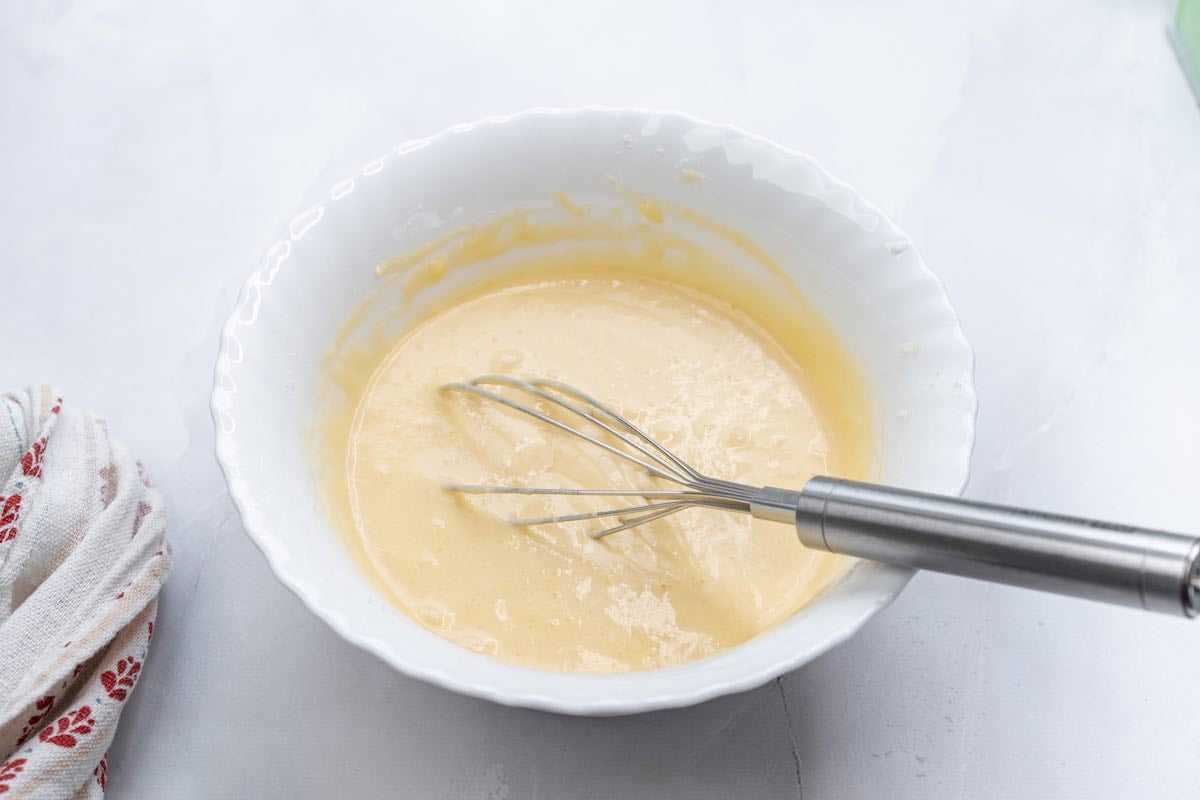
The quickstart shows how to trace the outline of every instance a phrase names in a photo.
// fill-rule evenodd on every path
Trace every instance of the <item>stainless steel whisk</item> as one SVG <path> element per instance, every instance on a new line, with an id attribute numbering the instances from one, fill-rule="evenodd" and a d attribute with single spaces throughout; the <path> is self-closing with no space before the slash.
<path id="1" fill-rule="evenodd" d="M 501 405 L 565 432 L 680 488 L 674 489 L 627 489 L 530 487 L 450 484 L 446 488 L 459 493 L 640 498 L 645 502 L 592 512 L 512 519 L 513 525 L 528 526 L 607 518 L 619 522 L 590 535 L 600 538 L 657 520 L 692 506 L 748 513 L 757 518 L 792 524 L 805 547 L 915 568 L 930 570 L 1189 617 L 1200 613 L 1200 537 L 1089 520 L 825 477 L 814 477 L 800 490 L 752 486 L 711 478 L 698 472 L 611 407 L 567 384 L 545 379 L 522 380 L 502 375 L 484 375 L 469 381 L 443 385 L 444 392 L 469 394 Z M 567 418 L 597 428 L 595 435 L 533 407 L 538 400 L 567 412 Z"/>

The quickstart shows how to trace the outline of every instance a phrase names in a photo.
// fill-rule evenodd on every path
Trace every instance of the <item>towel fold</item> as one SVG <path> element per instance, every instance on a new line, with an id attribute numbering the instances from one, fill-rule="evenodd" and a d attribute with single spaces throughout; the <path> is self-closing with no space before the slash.
<path id="1" fill-rule="evenodd" d="M 158 593 L 170 567 L 170 550 L 164 539 L 165 513 L 161 494 L 152 487 L 140 463 L 109 435 L 104 420 L 66 404 L 49 387 L 0 396 L 0 798 L 37 798 L 102 797 L 106 781 L 105 753 L 114 735 L 121 711 L 138 681 L 153 633 Z"/>

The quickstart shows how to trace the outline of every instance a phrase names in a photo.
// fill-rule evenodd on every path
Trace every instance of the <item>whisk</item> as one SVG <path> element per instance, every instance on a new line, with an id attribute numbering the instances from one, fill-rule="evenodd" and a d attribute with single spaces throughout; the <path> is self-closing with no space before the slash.
<path id="1" fill-rule="evenodd" d="M 799 490 L 752 486 L 712 478 L 701 474 L 610 406 L 567 384 L 548 379 L 487 375 L 444 385 L 443 392 L 468 394 L 502 406 L 578 438 L 668 484 L 674 488 L 568 488 L 448 484 L 446 488 L 459 493 L 626 498 L 627 504 L 597 511 L 512 519 L 516 526 L 547 525 L 585 520 L 611 520 L 617 523 L 590 534 L 599 539 L 695 507 L 747 513 L 757 518 L 794 525 L 801 544 L 813 549 L 1189 617 L 1200 611 L 1200 537 L 1033 511 L 820 476 L 812 478 Z"/>

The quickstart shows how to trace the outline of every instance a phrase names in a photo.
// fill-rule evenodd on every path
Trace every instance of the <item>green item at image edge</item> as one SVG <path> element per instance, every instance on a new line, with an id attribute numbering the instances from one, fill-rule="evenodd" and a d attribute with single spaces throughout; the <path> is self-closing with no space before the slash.
<path id="1" fill-rule="evenodd" d="M 1171 31 L 1171 37 L 1174 44 L 1181 64 L 1187 76 L 1198 101 L 1200 101 L 1200 0 L 1180 0 L 1177 10 L 1175 26 Z"/>

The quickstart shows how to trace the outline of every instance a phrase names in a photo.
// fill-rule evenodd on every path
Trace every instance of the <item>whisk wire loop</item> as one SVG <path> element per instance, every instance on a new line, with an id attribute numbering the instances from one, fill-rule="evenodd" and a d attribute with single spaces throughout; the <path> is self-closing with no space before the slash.
<path id="1" fill-rule="evenodd" d="M 441 387 L 443 392 L 468 394 L 505 407 L 601 448 L 612 455 L 643 469 L 649 474 L 680 486 L 683 490 L 634 489 L 546 488 L 447 483 L 445 489 L 464 494 L 503 494 L 551 496 L 634 497 L 655 502 L 587 512 L 512 519 L 511 524 L 527 527 L 616 517 L 621 523 L 592 533 L 592 538 L 599 538 L 657 520 L 692 506 L 749 513 L 752 501 L 760 490 L 746 485 L 710 478 L 696 470 L 613 408 L 577 388 L 555 380 L 543 379 L 523 380 L 509 376 L 490 374 L 465 382 L 448 383 Z M 486 387 L 502 387 L 551 404 L 604 431 L 627 449 L 608 442 L 572 425 L 554 418 L 528 403 Z"/>

